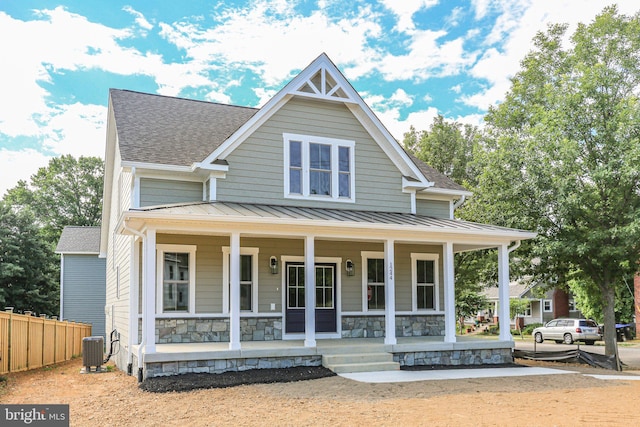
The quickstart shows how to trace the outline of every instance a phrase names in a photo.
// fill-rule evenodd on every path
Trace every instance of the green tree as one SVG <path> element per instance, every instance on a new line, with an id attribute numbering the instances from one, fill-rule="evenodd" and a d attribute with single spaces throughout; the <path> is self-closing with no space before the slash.
<path id="1" fill-rule="evenodd" d="M 4 200 L 18 209 L 27 209 L 31 210 L 50 242 L 56 242 L 62 230 L 66 225 L 89 226 L 100 225 L 101 217 L 104 167 L 103 161 L 96 157 L 81 157 L 77 159 L 70 155 L 65 155 L 60 157 L 51 159 L 47 167 L 40 168 L 36 173 L 30 177 L 30 183 L 21 180 L 17 186 L 7 191 Z"/>
<path id="2" fill-rule="evenodd" d="M 456 182 L 462 185 L 474 179 L 475 171 L 471 168 L 474 151 L 478 149 L 478 138 L 479 132 L 476 127 L 469 125 L 463 125 L 459 123 L 445 121 L 444 116 L 438 115 L 434 119 L 428 130 L 417 132 L 413 126 L 404 136 L 403 143 L 405 147 L 421 160 L 440 172 L 451 178 Z"/>
<path id="3" fill-rule="evenodd" d="M 640 245 L 640 108 L 638 97 L 640 90 L 640 15 L 624 16 L 619 14 L 616 7 L 608 7 L 588 25 L 580 24 L 568 42 L 566 38 L 567 25 L 554 25 L 534 38 L 534 48 L 522 61 L 522 69 L 512 80 L 512 86 L 503 103 L 491 109 L 486 119 L 496 145 L 487 153 L 486 164 L 499 169 L 484 169 L 479 181 L 485 200 L 490 196 L 492 220 L 502 225 L 533 229 L 540 233 L 533 250 L 540 259 L 538 271 L 560 282 L 570 275 L 594 286 L 586 288 L 590 299 L 602 298 L 605 329 L 605 351 L 607 355 L 617 354 L 615 331 L 615 298 L 618 284 L 635 271 Z M 509 212 L 500 212 L 502 207 L 509 207 Z"/>
<path id="4" fill-rule="evenodd" d="M 19 311 L 28 310 L 49 315 L 58 314 L 59 288 L 57 282 L 56 266 L 57 258 L 46 241 L 37 225 L 31 212 L 27 210 L 14 212 L 10 206 L 0 201 L 0 307 L 10 306 Z"/>
<path id="5" fill-rule="evenodd" d="M 464 322 L 466 317 L 475 317 L 479 311 L 487 307 L 488 301 L 484 295 L 468 289 L 461 289 L 457 289 L 455 306 L 456 308 L 456 314 L 459 320 L 460 326 L 460 333 L 462 334 L 464 330 Z"/>

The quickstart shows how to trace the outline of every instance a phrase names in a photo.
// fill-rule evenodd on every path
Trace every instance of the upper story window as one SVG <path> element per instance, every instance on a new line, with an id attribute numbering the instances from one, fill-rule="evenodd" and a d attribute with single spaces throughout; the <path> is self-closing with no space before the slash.
<path id="1" fill-rule="evenodd" d="M 303 135 L 284 134 L 285 197 L 351 202 L 355 202 L 355 195 L 354 154 L 355 142 L 353 141 Z"/>

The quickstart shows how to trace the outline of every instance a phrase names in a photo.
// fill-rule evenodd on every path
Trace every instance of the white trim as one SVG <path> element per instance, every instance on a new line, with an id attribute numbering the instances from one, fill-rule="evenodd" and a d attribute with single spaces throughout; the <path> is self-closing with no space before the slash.
<path id="1" fill-rule="evenodd" d="M 241 315 L 248 313 L 258 313 L 258 287 L 259 279 L 258 275 L 259 263 L 258 258 L 259 252 L 259 248 L 253 247 L 240 247 L 240 255 L 252 255 L 252 291 L 251 302 L 252 310 L 248 311 L 240 311 Z M 229 271 L 230 265 L 229 266 L 230 246 L 222 246 L 223 260 L 223 314 L 227 314 L 230 312 L 229 307 L 230 275 Z"/>
<path id="2" fill-rule="evenodd" d="M 230 306 L 229 315 L 229 350 L 240 350 L 241 346 L 240 305 L 240 232 L 233 232 L 230 236 L 230 269 L 229 273 L 230 277 L 229 302 Z"/>
<path id="3" fill-rule="evenodd" d="M 60 308 L 59 317 L 60 321 L 64 320 L 63 314 L 65 313 L 63 312 L 64 306 L 64 257 L 65 253 L 60 253 L 61 257 L 60 268 Z"/>
<path id="4" fill-rule="evenodd" d="M 509 285 L 509 259 L 508 244 L 503 244 L 498 246 L 498 272 L 499 294 L 499 339 L 502 341 L 512 341 L 513 339 L 510 330 L 510 308 Z"/>
<path id="5" fill-rule="evenodd" d="M 133 182 L 132 195 L 131 194 L 132 199 L 131 204 L 132 202 L 132 208 L 140 208 L 140 197 L 141 199 L 140 190 L 141 184 L 140 177 L 139 175 L 135 175 L 134 179 L 131 181 Z"/>
<path id="6" fill-rule="evenodd" d="M 217 200 L 217 178 L 212 174 L 211 174 L 208 179 L 209 183 L 209 188 L 208 201 L 212 202 Z"/>
<path id="7" fill-rule="evenodd" d="M 391 239 L 387 239 L 384 243 L 385 276 L 385 334 L 384 343 L 387 345 L 395 345 L 397 342 L 396 334 L 395 303 L 395 241 Z"/>
<path id="8" fill-rule="evenodd" d="M 443 262 L 444 294 L 445 328 L 445 333 L 444 342 L 451 343 L 456 343 L 456 337 L 455 292 L 454 267 L 454 260 L 453 243 L 449 241 L 443 244 Z"/>
<path id="9" fill-rule="evenodd" d="M 439 255 L 434 253 L 410 253 L 411 260 L 412 294 L 412 309 L 414 313 L 431 314 L 440 311 L 440 304 L 439 291 L 440 287 L 439 282 Z M 434 309 L 418 309 L 417 304 L 417 261 L 434 261 L 434 281 L 433 285 L 434 289 Z"/>
<path id="10" fill-rule="evenodd" d="M 384 310 L 380 309 L 368 310 L 368 259 L 380 259 L 384 260 L 384 252 L 376 251 L 361 251 L 361 260 L 362 282 L 362 305 L 361 305 L 363 313 L 371 313 L 380 314 L 384 315 Z M 385 308 L 387 303 L 385 299 Z M 385 288 L 386 286 L 386 280 L 385 282 Z"/>
<path id="11" fill-rule="evenodd" d="M 140 354 L 142 354 L 142 347 L 144 347 L 144 354 L 155 353 L 155 326 L 156 304 L 156 265 L 157 261 L 156 256 L 156 229 L 147 229 L 143 245 L 143 297 L 142 312 L 143 317 L 142 326 L 142 344 L 139 348 Z M 144 365 L 144 360 L 138 359 L 139 365 Z"/>
<path id="12" fill-rule="evenodd" d="M 314 200 L 338 202 L 345 202 L 354 203 L 356 199 L 355 194 L 355 141 L 349 140 L 288 133 L 283 133 L 284 157 L 284 197 L 290 199 Z M 310 194 L 310 162 L 309 145 L 313 143 L 331 146 L 331 196 Z M 290 193 L 290 142 L 297 141 L 301 143 L 302 179 L 302 183 L 301 194 L 294 193 Z M 339 147 L 344 147 L 349 148 L 350 178 L 350 197 L 343 197 L 339 196 Z"/>
<path id="13" fill-rule="evenodd" d="M 196 272 L 196 255 L 197 245 L 159 244 L 156 245 L 157 256 L 156 261 L 157 275 L 157 286 L 156 291 L 157 295 L 156 302 L 156 313 L 165 313 L 163 309 L 163 299 L 164 293 L 163 291 L 164 253 L 169 252 L 189 253 L 189 296 L 188 309 L 185 313 L 195 313 L 195 294 Z"/>
<path id="14" fill-rule="evenodd" d="M 316 299 L 315 290 L 315 280 L 316 276 L 315 267 L 315 240 L 313 235 L 304 237 L 304 255 L 305 277 L 305 332 L 304 347 L 316 347 L 315 314 Z"/>
<path id="15" fill-rule="evenodd" d="M 551 299 L 542 299 L 542 312 L 544 313 L 548 313 L 553 312 L 553 300 Z M 549 310 L 545 309 L 545 303 L 548 302 L 549 304 Z"/>

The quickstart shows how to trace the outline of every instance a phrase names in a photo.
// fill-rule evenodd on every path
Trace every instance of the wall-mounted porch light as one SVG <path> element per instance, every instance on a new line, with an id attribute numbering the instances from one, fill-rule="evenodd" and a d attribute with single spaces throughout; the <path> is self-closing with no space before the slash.
<path id="1" fill-rule="evenodd" d="M 345 268 L 348 276 L 353 276 L 355 273 L 355 268 L 354 264 L 351 259 L 347 259 L 346 263 L 345 264 Z"/>
<path id="2" fill-rule="evenodd" d="M 275 256 L 271 256 L 270 259 L 270 270 L 272 274 L 277 274 L 278 272 L 278 262 L 276 257 Z"/>

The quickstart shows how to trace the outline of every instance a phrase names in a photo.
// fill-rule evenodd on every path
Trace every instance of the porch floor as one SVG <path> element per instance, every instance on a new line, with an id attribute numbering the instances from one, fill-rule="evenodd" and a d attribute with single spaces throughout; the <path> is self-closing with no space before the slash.
<path id="1" fill-rule="evenodd" d="M 444 342 L 444 337 L 399 337 L 395 345 L 384 344 L 384 338 L 319 339 L 316 342 L 316 347 L 304 347 L 304 340 L 245 341 L 241 341 L 241 348 L 237 350 L 230 350 L 228 342 L 181 343 L 157 344 L 155 353 L 148 353 L 143 350 L 143 359 L 145 363 L 155 363 L 185 361 L 223 359 L 310 356 L 328 354 L 338 354 L 360 352 L 364 353 L 380 351 L 395 353 L 429 351 L 443 351 L 497 349 L 509 349 L 514 348 L 514 341 L 501 341 L 494 337 L 456 336 L 456 343 Z M 139 345 L 134 345 L 132 349 L 135 355 L 138 351 Z"/>

